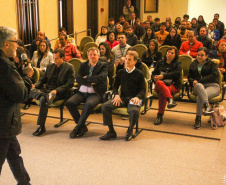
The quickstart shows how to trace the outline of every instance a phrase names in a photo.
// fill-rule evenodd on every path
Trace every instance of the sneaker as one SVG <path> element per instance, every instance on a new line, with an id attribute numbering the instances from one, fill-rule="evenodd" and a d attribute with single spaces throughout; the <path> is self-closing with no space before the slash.
<path id="1" fill-rule="evenodd" d="M 47 103 L 46 103 L 48 106 L 53 103 L 54 98 L 55 100 L 56 94 L 54 93 L 49 93 L 47 96 Z"/>

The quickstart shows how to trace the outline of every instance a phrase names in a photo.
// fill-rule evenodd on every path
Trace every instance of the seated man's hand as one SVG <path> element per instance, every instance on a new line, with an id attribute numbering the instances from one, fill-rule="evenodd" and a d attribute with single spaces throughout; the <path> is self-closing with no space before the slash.
<path id="1" fill-rule="evenodd" d="M 35 87 L 34 83 L 33 85 L 32 83 L 32 89 L 36 88 Z"/>
<path id="2" fill-rule="evenodd" d="M 57 91 L 55 90 L 53 90 L 49 93 L 52 93 L 56 95 L 57 93 Z"/>
<path id="3" fill-rule="evenodd" d="M 121 106 L 119 105 L 123 102 L 122 101 L 119 95 L 114 96 L 116 97 L 110 102 L 113 102 L 113 105 L 117 106 Z"/>
<path id="4" fill-rule="evenodd" d="M 137 97 L 135 97 L 131 99 L 130 102 L 131 102 L 135 105 L 139 105 L 140 101 L 141 100 Z"/>

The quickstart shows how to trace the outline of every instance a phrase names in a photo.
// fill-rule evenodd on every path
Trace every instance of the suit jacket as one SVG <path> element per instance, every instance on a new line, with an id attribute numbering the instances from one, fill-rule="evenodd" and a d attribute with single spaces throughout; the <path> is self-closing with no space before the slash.
<path id="1" fill-rule="evenodd" d="M 73 87 L 75 79 L 75 74 L 73 65 L 69 64 L 70 63 L 63 62 L 62 67 L 60 70 L 59 75 L 57 81 L 57 85 L 58 87 L 56 88 L 57 94 L 60 97 L 64 98 L 66 95 L 67 90 L 68 90 L 72 87 Z M 56 66 L 55 63 L 52 63 L 47 66 L 46 72 L 42 78 L 35 84 L 35 86 L 37 89 L 41 89 L 42 88 L 45 83 L 46 85 L 46 89 L 48 89 L 48 85 L 50 82 L 52 78 L 55 67 Z"/>
<path id="2" fill-rule="evenodd" d="M 97 95 L 101 97 L 103 97 L 103 96 L 107 89 L 107 80 L 108 70 L 107 65 L 106 63 L 99 60 L 96 65 L 95 65 L 91 75 L 89 75 L 89 68 L 90 68 L 89 64 L 89 60 L 83 63 L 82 63 L 80 67 L 76 77 L 76 81 L 79 85 L 79 89 L 81 85 L 90 86 L 91 86 L 92 83 L 95 83 L 95 85 L 93 85 L 93 88 Z M 86 78 L 83 77 L 87 76 L 86 77 Z"/>
<path id="3" fill-rule="evenodd" d="M 31 82 L 27 76 L 23 77 L 23 80 L 22 78 L 18 72 L 16 67 L 14 63 L 6 56 L 2 50 L 0 50 L 0 137 L 5 138 L 15 137 L 17 135 L 21 132 L 21 122 L 20 103 L 24 102 L 24 100 L 28 97 L 32 82 Z"/>

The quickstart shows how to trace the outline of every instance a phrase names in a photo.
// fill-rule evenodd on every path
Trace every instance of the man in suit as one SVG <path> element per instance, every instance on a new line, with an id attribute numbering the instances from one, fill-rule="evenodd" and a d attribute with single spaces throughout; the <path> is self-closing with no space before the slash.
<path id="1" fill-rule="evenodd" d="M 106 63 L 99 60 L 100 54 L 98 48 L 92 47 L 87 52 L 88 57 L 88 61 L 82 63 L 79 70 L 76 79 L 77 84 L 78 82 L 78 92 L 73 96 L 66 102 L 66 106 L 74 120 L 77 125 L 70 134 L 70 138 L 80 137 L 84 135 L 88 130 L 85 124 L 86 120 L 96 106 L 103 100 L 103 96 L 107 88 L 107 79 L 108 71 Z M 80 116 L 77 106 L 82 103 L 85 103 L 84 108 Z"/>
<path id="2" fill-rule="evenodd" d="M 18 141 L 16 136 L 21 133 L 21 122 L 20 103 L 24 102 L 28 95 L 31 88 L 32 83 L 29 78 L 33 75 L 33 71 L 31 67 L 26 68 L 27 74 L 22 78 L 18 72 L 16 67 L 13 61 L 13 57 L 16 57 L 17 43 L 17 36 L 16 31 L 10 28 L 1 25 L 0 30 L 0 173 L 1 175 L 2 166 L 6 158 L 15 178 L 18 184 L 25 185 L 30 185 L 30 178 L 24 166 L 22 157 L 20 157 L 21 152 L 20 145 Z"/>
<path id="3" fill-rule="evenodd" d="M 112 138 L 116 138 L 117 136 L 113 126 L 112 115 L 112 110 L 118 107 L 127 107 L 128 109 L 127 111 L 129 115 L 129 119 L 130 125 L 127 131 L 125 139 L 128 141 L 132 138 L 134 124 L 138 123 L 139 117 L 139 113 L 142 102 L 141 100 L 144 99 L 145 93 L 146 92 L 145 85 L 145 80 L 142 72 L 134 67 L 138 59 L 138 55 L 136 51 L 128 51 L 126 55 L 125 64 L 126 67 L 118 72 L 115 78 L 115 82 L 113 88 L 113 94 L 115 95 L 113 99 L 106 102 L 102 105 L 103 121 L 104 125 L 108 125 L 109 131 L 105 135 L 100 137 L 100 140 L 108 140 Z M 118 90 L 121 85 L 121 95 Z"/>
<path id="4" fill-rule="evenodd" d="M 133 29 L 136 23 L 136 14 L 135 13 L 131 13 L 130 18 L 132 18 L 128 21 L 129 25 L 133 27 Z"/>
<path id="5" fill-rule="evenodd" d="M 74 68 L 71 64 L 64 62 L 64 51 L 59 49 L 56 49 L 53 53 L 53 57 L 54 63 L 49 64 L 47 67 L 46 72 L 42 78 L 34 85 L 32 91 L 31 89 L 30 97 L 36 99 L 40 101 L 40 109 L 38 118 L 37 123 L 37 125 L 40 125 L 37 130 L 32 134 L 35 136 L 39 136 L 46 132 L 45 125 L 46 119 L 48 112 L 48 105 L 49 105 L 54 101 L 67 98 L 66 97 L 67 92 L 72 86 L 73 88 L 75 77 Z M 43 86 L 45 83 L 47 87 L 43 88 Z"/>

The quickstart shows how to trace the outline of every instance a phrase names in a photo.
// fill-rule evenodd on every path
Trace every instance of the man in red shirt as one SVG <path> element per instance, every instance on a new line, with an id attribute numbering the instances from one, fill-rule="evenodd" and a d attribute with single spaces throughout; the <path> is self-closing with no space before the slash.
<path id="1" fill-rule="evenodd" d="M 65 34 L 61 34 L 59 38 L 60 44 L 54 48 L 56 49 L 60 49 L 64 50 L 65 54 L 65 59 L 63 60 L 67 61 L 73 58 L 77 58 L 82 59 L 81 54 L 77 48 L 74 44 L 68 43 L 67 39 L 67 35 Z"/>
<path id="2" fill-rule="evenodd" d="M 179 51 L 179 55 L 184 54 L 189 55 L 194 58 L 196 58 L 198 49 L 201 47 L 203 47 L 203 44 L 200 42 L 196 40 L 196 32 L 194 31 L 189 31 L 188 34 L 188 41 L 183 42 Z"/>

